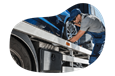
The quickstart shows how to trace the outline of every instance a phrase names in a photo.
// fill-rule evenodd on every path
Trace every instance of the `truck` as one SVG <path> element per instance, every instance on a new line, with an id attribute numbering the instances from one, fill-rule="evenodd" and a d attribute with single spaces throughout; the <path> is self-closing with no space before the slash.
<path id="1" fill-rule="evenodd" d="M 14 60 L 19 66 L 28 70 L 39 72 L 57 73 L 62 72 L 68 72 L 81 69 L 87 67 L 89 64 L 89 58 L 91 54 L 92 48 L 93 48 L 92 37 L 88 34 L 87 33 L 74 43 L 69 42 L 68 39 L 69 39 L 76 35 L 79 30 L 79 27 L 76 26 L 69 22 L 68 21 L 68 20 L 70 16 L 70 11 L 75 8 L 79 8 L 83 13 L 90 14 L 94 15 L 99 16 L 100 14 L 97 15 L 97 9 L 93 6 L 89 4 L 77 4 L 58 15 L 49 17 L 40 17 L 32 18 L 24 20 L 16 25 L 13 29 L 11 33 L 10 42 L 10 52 Z M 101 20 L 103 20 L 102 17 Z"/>

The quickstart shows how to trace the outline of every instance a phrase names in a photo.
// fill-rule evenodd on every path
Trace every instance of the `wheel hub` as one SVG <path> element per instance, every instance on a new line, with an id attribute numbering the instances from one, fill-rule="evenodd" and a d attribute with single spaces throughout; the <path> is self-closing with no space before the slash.
<path id="1" fill-rule="evenodd" d="M 77 29 L 75 25 L 68 21 L 66 23 L 66 29 L 67 39 L 69 39 L 76 35 L 77 33 Z"/>

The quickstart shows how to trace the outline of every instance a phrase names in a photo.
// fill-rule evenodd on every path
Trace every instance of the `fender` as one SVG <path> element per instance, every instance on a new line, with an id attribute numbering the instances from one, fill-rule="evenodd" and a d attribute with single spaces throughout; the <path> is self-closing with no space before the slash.
<path id="1" fill-rule="evenodd" d="M 37 73 L 39 71 L 38 67 L 39 68 L 38 64 L 38 60 L 37 55 L 35 51 L 34 47 L 30 39 L 27 35 L 23 33 L 13 29 L 11 35 L 12 35 L 16 37 L 26 44 L 28 48 L 29 48 L 33 56 L 35 63 Z"/>

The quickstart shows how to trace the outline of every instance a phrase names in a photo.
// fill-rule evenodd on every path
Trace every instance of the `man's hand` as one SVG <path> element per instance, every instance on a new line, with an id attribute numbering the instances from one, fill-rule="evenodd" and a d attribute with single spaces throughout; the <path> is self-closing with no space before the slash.
<path id="1" fill-rule="evenodd" d="M 85 31 L 79 30 L 77 34 L 75 36 L 68 40 L 68 41 L 72 42 L 72 43 L 77 41 L 84 35 Z"/>
<path id="2" fill-rule="evenodd" d="M 79 27 L 80 27 L 82 26 L 78 23 L 73 24 Z"/>
<path id="3" fill-rule="evenodd" d="M 69 41 L 73 43 L 77 41 L 75 38 L 75 36 L 73 37 L 72 38 L 67 41 Z"/>

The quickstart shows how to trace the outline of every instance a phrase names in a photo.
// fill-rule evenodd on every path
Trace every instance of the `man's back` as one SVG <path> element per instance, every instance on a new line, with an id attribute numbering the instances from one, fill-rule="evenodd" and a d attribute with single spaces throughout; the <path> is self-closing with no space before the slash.
<path id="1" fill-rule="evenodd" d="M 102 23 L 96 16 L 92 15 L 90 15 L 82 14 L 81 28 L 80 29 L 84 31 L 94 32 L 97 33 L 104 32 L 105 31 L 104 27 Z M 85 16 L 86 16 L 86 17 L 85 18 Z"/>

